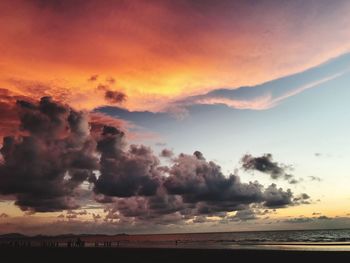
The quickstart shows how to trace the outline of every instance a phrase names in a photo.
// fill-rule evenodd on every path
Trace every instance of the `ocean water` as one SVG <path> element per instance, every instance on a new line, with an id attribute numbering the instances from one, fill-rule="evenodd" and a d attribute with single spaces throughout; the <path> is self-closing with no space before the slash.
<path id="1" fill-rule="evenodd" d="M 31 246 L 50 246 L 53 244 L 60 247 L 67 247 L 69 243 L 74 247 L 75 242 L 79 239 L 84 242 L 86 247 L 123 247 L 146 248 L 190 248 L 213 249 L 258 249 L 287 250 L 348 251 L 350 252 L 350 229 L 339 229 L 337 230 L 300 230 L 278 231 L 235 232 L 205 233 L 166 234 L 138 235 L 88 235 L 74 236 L 70 235 L 53 237 L 47 236 L 0 238 L 0 245 L 14 246 L 16 242 L 20 245 L 23 241 L 31 243 Z"/>
<path id="2" fill-rule="evenodd" d="M 169 234 L 147 235 L 127 235 L 104 237 L 100 240 L 108 240 L 112 242 L 112 246 L 127 247 L 153 247 L 176 248 L 187 248 L 224 249 L 274 249 L 279 250 L 283 249 L 290 250 L 327 250 L 350 251 L 350 229 L 340 230 L 301 230 L 279 231 L 240 232 L 208 233 Z M 91 245 L 93 240 L 85 240 Z"/>

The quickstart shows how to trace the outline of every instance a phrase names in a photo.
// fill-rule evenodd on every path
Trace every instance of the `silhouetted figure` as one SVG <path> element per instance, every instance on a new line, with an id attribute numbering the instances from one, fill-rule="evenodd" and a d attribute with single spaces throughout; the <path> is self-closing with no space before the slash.
<path id="1" fill-rule="evenodd" d="M 79 238 L 78 238 L 75 243 L 75 246 L 78 247 L 84 247 L 85 246 L 85 242 L 83 241 Z"/>

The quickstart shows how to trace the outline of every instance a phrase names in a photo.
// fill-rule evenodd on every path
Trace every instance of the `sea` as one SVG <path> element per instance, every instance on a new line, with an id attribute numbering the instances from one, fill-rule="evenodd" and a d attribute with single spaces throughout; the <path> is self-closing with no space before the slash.
<path id="1" fill-rule="evenodd" d="M 100 240 L 107 240 L 111 242 L 110 246 L 129 247 L 140 247 L 189 248 L 220 249 L 258 249 L 291 250 L 322 250 L 345 251 L 350 251 L 350 229 L 339 229 L 335 230 L 303 230 L 271 231 L 230 232 L 208 233 L 195 233 L 173 234 L 134 235 L 121 235 L 104 237 Z M 87 244 L 94 245 L 97 239 L 93 240 L 86 239 Z"/>
<path id="2" fill-rule="evenodd" d="M 110 235 L 89 235 L 91 234 L 77 235 L 45 236 L 22 236 L 4 237 L 0 238 L 0 246 L 26 246 L 55 247 L 73 247 L 82 245 L 86 247 L 98 247 L 102 248 L 109 247 L 134 248 L 165 248 L 226 249 L 246 249 L 289 250 L 337 251 L 350 251 L 350 229 L 333 229 L 331 230 L 299 230 L 275 231 L 226 232 L 206 233 L 157 234 L 130 235 L 126 234 Z"/>

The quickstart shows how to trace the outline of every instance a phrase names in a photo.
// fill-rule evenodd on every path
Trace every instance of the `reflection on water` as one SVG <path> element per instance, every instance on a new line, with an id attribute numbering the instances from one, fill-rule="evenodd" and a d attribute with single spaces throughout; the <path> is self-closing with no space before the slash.
<path id="1" fill-rule="evenodd" d="M 218 249 L 263 249 L 286 250 L 309 250 L 346 251 L 350 251 L 350 229 L 340 230 L 316 230 L 270 231 L 248 232 L 202 233 L 180 234 L 150 235 L 135 235 L 119 237 L 113 237 L 114 241 L 118 240 L 118 246 L 123 247 L 153 247 L 176 248 L 195 248 Z"/>
<path id="2" fill-rule="evenodd" d="M 78 237 L 74 236 L 46 237 L 34 237 L 23 240 L 0 240 L 0 244 L 9 244 L 13 245 L 30 243 L 31 246 L 41 246 L 50 247 L 52 244 L 55 247 L 75 247 L 77 240 L 80 240 L 81 244 L 86 247 L 112 247 L 175 248 L 193 248 L 216 249 L 249 249 L 290 250 L 335 251 L 350 251 L 350 229 L 343 230 L 310 230 L 288 231 L 271 231 L 249 232 L 204 233 L 174 234 L 138 235 L 117 235 L 113 236 L 93 235 L 86 235 Z"/>

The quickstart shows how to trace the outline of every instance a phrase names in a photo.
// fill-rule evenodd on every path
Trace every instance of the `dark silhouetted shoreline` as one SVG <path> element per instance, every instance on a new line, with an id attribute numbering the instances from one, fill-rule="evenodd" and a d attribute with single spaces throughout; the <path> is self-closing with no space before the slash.
<path id="1" fill-rule="evenodd" d="M 108 262 L 160 262 L 164 263 L 179 262 L 233 262 L 237 260 L 268 260 L 272 261 L 289 260 L 350 260 L 350 252 L 342 251 L 296 251 L 274 250 L 253 250 L 209 249 L 155 248 L 37 248 L 21 247 L 23 248 L 0 248 L 1 257 L 9 262 L 73 262 L 73 260 L 79 260 L 76 262 L 97 262 L 101 263 Z"/>

